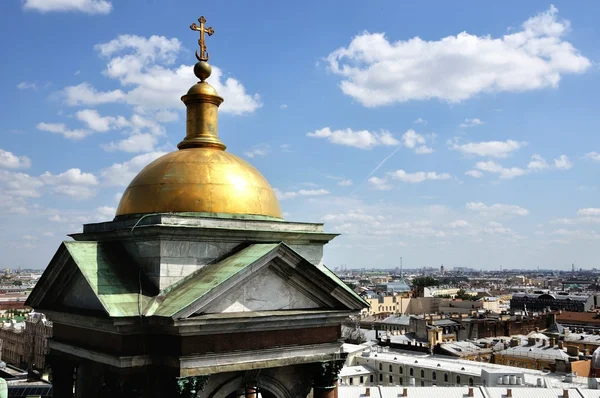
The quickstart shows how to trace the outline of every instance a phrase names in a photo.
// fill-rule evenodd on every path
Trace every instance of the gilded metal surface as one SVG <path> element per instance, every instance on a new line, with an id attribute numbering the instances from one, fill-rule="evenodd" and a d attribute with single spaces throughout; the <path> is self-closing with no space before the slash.
<path id="1" fill-rule="evenodd" d="M 276 195 L 266 180 L 253 166 L 234 155 L 225 152 L 226 146 L 218 137 L 218 107 L 223 101 L 214 88 L 204 81 L 210 74 L 210 66 L 206 62 L 208 56 L 204 42 L 204 33 L 211 35 L 215 31 L 204 27 L 205 17 L 200 17 L 200 25 L 193 24 L 191 28 L 200 32 L 199 44 L 201 49 L 194 71 L 201 81 L 193 86 L 182 99 L 187 108 L 186 136 L 178 145 L 179 151 L 167 154 L 148 165 L 136 176 L 124 193 L 115 215 L 180 212 L 199 213 L 223 213 L 235 215 L 266 216 L 281 219 L 282 215 Z"/>
<path id="2" fill-rule="evenodd" d="M 202 147 L 179 150 L 165 155 L 146 166 L 134 179 L 125 191 L 118 207 L 116 215 L 168 212 L 203 212 L 253 215 L 283 218 L 275 193 L 266 180 L 252 165 L 230 153 L 212 147 Z"/>
<path id="3" fill-rule="evenodd" d="M 209 61 L 209 55 L 206 50 L 205 39 L 205 33 L 211 36 L 214 34 L 214 29 L 211 27 L 205 27 L 206 20 L 204 16 L 202 16 L 198 19 L 199 25 L 194 23 L 189 27 L 195 31 L 199 31 L 200 35 L 198 42 L 200 49 L 200 54 L 196 50 L 196 58 L 200 61 Z"/>

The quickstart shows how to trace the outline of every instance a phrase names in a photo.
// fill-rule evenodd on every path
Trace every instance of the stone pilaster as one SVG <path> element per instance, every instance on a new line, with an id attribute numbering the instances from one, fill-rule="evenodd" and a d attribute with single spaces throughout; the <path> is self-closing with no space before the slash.
<path id="1" fill-rule="evenodd" d="M 340 371 L 344 365 L 345 359 L 341 359 L 339 360 L 329 361 L 320 363 L 314 378 L 313 393 L 314 398 L 338 398 L 338 376 Z"/>
<path id="2" fill-rule="evenodd" d="M 177 392 L 176 397 L 185 398 L 193 398 L 197 397 L 200 392 L 202 392 L 208 383 L 209 379 L 209 376 L 195 376 L 191 377 L 177 378 L 176 390 Z"/>

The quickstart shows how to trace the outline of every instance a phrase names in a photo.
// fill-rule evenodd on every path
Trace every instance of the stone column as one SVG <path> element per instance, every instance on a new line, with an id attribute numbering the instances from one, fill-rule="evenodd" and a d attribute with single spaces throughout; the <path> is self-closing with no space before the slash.
<path id="1" fill-rule="evenodd" d="M 338 375 L 345 362 L 342 358 L 342 360 L 336 360 L 321 363 L 314 378 L 313 393 L 313 398 L 338 398 Z"/>
<path id="2" fill-rule="evenodd" d="M 58 398 L 73 398 L 74 384 L 74 364 L 64 359 L 54 356 L 50 358 L 50 364 L 52 380 L 52 396 Z"/>
<path id="3" fill-rule="evenodd" d="M 255 387 L 246 387 L 245 390 L 245 397 L 248 398 L 257 398 L 257 392 Z"/>

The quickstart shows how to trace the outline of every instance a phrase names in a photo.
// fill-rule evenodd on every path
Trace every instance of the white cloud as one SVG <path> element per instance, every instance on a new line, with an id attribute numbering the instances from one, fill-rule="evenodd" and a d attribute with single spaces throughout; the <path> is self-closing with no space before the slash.
<path id="1" fill-rule="evenodd" d="M 9 195 L 12 197 L 22 197 L 35 198 L 40 197 L 39 189 L 43 186 L 43 182 L 39 178 L 33 177 L 24 173 L 13 172 L 5 170 L 0 170 L 0 199 L 7 200 L 7 203 L 10 203 L 10 198 L 3 198 L 2 195 Z"/>
<path id="2" fill-rule="evenodd" d="M 566 155 L 561 155 L 558 159 L 554 159 L 554 163 L 555 167 L 556 168 L 560 170 L 567 170 L 573 167 L 573 163 L 570 161 Z"/>
<path id="3" fill-rule="evenodd" d="M 244 151 L 244 155 L 250 158 L 253 158 L 262 156 L 266 156 L 269 152 L 269 146 L 265 144 L 260 144 L 262 145 L 257 145 L 255 146 L 251 149 L 245 152 Z"/>
<path id="4" fill-rule="evenodd" d="M 399 144 L 399 141 L 390 133 L 386 131 L 378 132 L 371 132 L 367 130 L 353 131 L 352 129 L 334 130 L 333 131 L 328 127 L 326 127 L 306 134 L 310 137 L 327 139 L 330 143 L 364 149 L 370 149 L 376 146 L 394 146 Z"/>
<path id="5" fill-rule="evenodd" d="M 102 145 L 102 148 L 107 151 L 121 151 L 131 153 L 142 153 L 154 151 L 157 141 L 156 136 L 146 133 L 141 134 L 134 134 L 129 137 L 117 142 L 111 142 L 108 144 Z"/>
<path id="6" fill-rule="evenodd" d="M 459 127 L 464 128 L 466 128 L 478 126 L 484 124 L 479 118 L 466 118 L 464 122 L 459 125 Z"/>
<path id="7" fill-rule="evenodd" d="M 115 217 L 116 212 L 116 208 L 107 206 L 103 206 L 96 208 L 96 212 L 100 221 L 104 221 L 111 220 Z"/>
<path id="8" fill-rule="evenodd" d="M 594 152 L 589 152 L 584 155 L 584 158 L 600 162 L 600 153 L 593 151 Z"/>
<path id="9" fill-rule="evenodd" d="M 94 197 L 96 194 L 96 190 L 92 189 L 87 186 L 71 185 L 57 185 L 53 190 L 54 193 L 61 195 L 70 197 L 77 200 L 85 200 Z"/>
<path id="10" fill-rule="evenodd" d="M 435 151 L 431 148 L 423 145 L 416 148 L 415 151 L 416 154 L 430 154 L 434 152 Z"/>
<path id="11" fill-rule="evenodd" d="M 20 82 L 17 86 L 18 89 L 23 90 L 30 89 L 37 90 L 37 83 L 35 82 L 28 82 L 22 81 L 24 82 Z"/>
<path id="12" fill-rule="evenodd" d="M 427 172 L 422 172 L 408 173 L 402 169 L 396 171 L 387 173 L 391 178 L 410 183 L 418 183 L 423 182 L 429 180 L 446 180 L 451 178 L 451 175 L 447 173 Z"/>
<path id="13" fill-rule="evenodd" d="M 286 104 L 281 104 L 280 107 L 280 109 L 287 109 L 288 107 L 288 105 Z"/>
<path id="14" fill-rule="evenodd" d="M 427 124 L 427 120 L 424 119 L 419 117 L 420 118 L 418 118 L 413 122 L 416 124 L 421 124 L 425 125 Z"/>
<path id="15" fill-rule="evenodd" d="M 466 172 L 465 171 L 465 175 L 468 175 L 474 178 L 479 178 L 483 177 L 483 173 L 481 171 L 475 170 L 470 170 Z"/>
<path id="16" fill-rule="evenodd" d="M 161 123 L 168 123 L 177 121 L 179 119 L 179 115 L 178 113 L 174 111 L 164 110 L 160 110 L 156 112 L 154 116 L 157 121 Z"/>
<path id="17" fill-rule="evenodd" d="M 46 172 L 40 176 L 40 180 L 46 184 L 51 185 L 98 185 L 98 179 L 94 175 L 90 173 L 86 173 L 82 172 L 79 168 L 72 168 L 60 174 L 54 175 L 49 172 Z"/>
<path id="18" fill-rule="evenodd" d="M 298 197 L 307 196 L 317 196 L 328 195 L 329 191 L 322 189 L 311 189 L 309 190 L 303 189 L 296 191 L 290 191 L 284 192 L 276 188 L 274 190 L 278 199 L 281 200 L 293 199 Z"/>
<path id="19" fill-rule="evenodd" d="M 125 93 L 120 90 L 115 90 L 102 92 L 97 90 L 88 83 L 85 82 L 78 85 L 65 87 L 62 91 L 66 103 L 71 106 L 92 105 L 90 106 L 110 103 L 125 101 Z"/>
<path id="20" fill-rule="evenodd" d="M 501 141 L 474 142 L 463 144 L 459 144 L 456 139 L 447 141 L 450 149 L 456 150 L 466 155 L 473 155 L 485 157 L 506 158 L 511 153 L 527 145 L 527 143 L 513 140 Z"/>
<path id="21" fill-rule="evenodd" d="M 112 8 L 111 2 L 107 0 L 25 0 L 24 9 L 38 11 L 43 13 L 48 12 L 67 12 L 72 11 L 81 12 L 89 14 L 107 14 L 111 12 Z"/>
<path id="22" fill-rule="evenodd" d="M 116 203 L 119 203 L 122 197 L 123 193 L 124 192 L 118 192 L 114 194 L 114 199 Z"/>
<path id="23" fill-rule="evenodd" d="M 528 164 L 527 167 L 529 170 L 538 171 L 544 170 L 549 168 L 549 166 L 545 159 L 544 159 L 538 154 L 533 154 L 531 160 Z"/>
<path id="24" fill-rule="evenodd" d="M 448 222 L 448 227 L 453 229 L 466 228 L 472 226 L 467 221 L 463 220 L 456 220 L 449 223 Z"/>
<path id="25" fill-rule="evenodd" d="M 551 6 L 548 11 L 534 16 L 526 21 L 519 30 L 501 37 L 477 36 L 464 32 L 435 41 L 425 41 L 418 37 L 403 41 L 391 42 L 381 33 L 363 33 L 353 38 L 348 47 L 342 47 L 328 55 L 328 62 L 331 70 L 342 77 L 341 88 L 344 93 L 354 98 L 368 108 L 413 100 L 425 100 L 435 98 L 451 102 L 463 101 L 482 93 L 503 92 L 520 92 L 558 86 L 562 75 L 585 72 L 592 63 L 563 38 L 569 29 L 569 21 L 557 19 L 557 8 Z"/>
<path id="26" fill-rule="evenodd" d="M 485 171 L 491 173 L 498 174 L 501 179 L 510 179 L 527 174 L 529 172 L 524 169 L 516 167 L 506 168 L 497 163 L 493 161 L 480 161 L 475 164 L 475 168 L 478 170 Z"/>
<path id="27" fill-rule="evenodd" d="M 579 209 L 577 213 L 580 216 L 585 216 L 600 217 L 600 208 L 581 208 L 583 209 Z"/>
<path id="28" fill-rule="evenodd" d="M 63 92 L 67 103 L 73 105 L 89 105 L 113 102 L 125 102 L 140 109 L 164 110 L 182 109 L 181 98 L 197 80 L 193 73 L 193 65 L 183 65 L 171 68 L 183 48 L 178 38 L 169 39 L 163 36 L 144 37 L 132 35 L 121 35 L 112 41 L 94 46 L 100 55 L 107 58 L 106 76 L 119 82 L 125 91 L 119 90 L 99 92 L 87 83 L 65 88 Z M 262 105 L 259 94 L 250 95 L 239 81 L 230 77 L 224 77 L 222 70 L 213 65 L 211 77 L 207 80 L 226 101 L 219 107 L 222 112 L 238 115 L 255 112 Z"/>
<path id="29" fill-rule="evenodd" d="M 72 130 L 67 128 L 65 124 L 59 123 L 51 123 L 41 122 L 36 126 L 39 130 L 59 134 L 68 139 L 74 140 L 78 140 L 82 139 L 92 133 L 88 130 L 80 129 L 76 129 Z"/>
<path id="30" fill-rule="evenodd" d="M 90 109 L 84 109 L 86 110 L 81 110 L 76 113 L 76 118 L 86 124 L 88 128 L 98 132 L 105 132 L 110 130 L 112 125 L 116 122 L 116 118 L 112 117 L 102 117 L 96 110 Z"/>
<path id="31" fill-rule="evenodd" d="M 375 189 L 380 190 L 390 190 L 392 187 L 385 178 L 380 178 L 375 176 L 368 178 L 368 181 Z"/>
<path id="32" fill-rule="evenodd" d="M 351 186 L 353 185 L 353 181 L 349 179 L 345 179 L 338 181 L 337 185 L 340 186 L 345 186 L 343 187 Z"/>
<path id="33" fill-rule="evenodd" d="M 166 154 L 166 152 L 151 152 L 135 156 L 126 162 L 120 163 L 116 163 L 102 170 L 100 174 L 103 184 L 113 186 L 127 186 L 139 172 L 148 164 L 158 158 Z"/>
<path id="34" fill-rule="evenodd" d="M 511 229 L 506 227 L 503 224 L 496 222 L 493 221 L 488 223 L 488 224 L 483 230 L 485 233 L 493 235 L 515 235 L 515 234 Z"/>
<path id="35" fill-rule="evenodd" d="M 417 133 L 413 130 L 409 128 L 402 136 L 402 141 L 405 147 L 412 149 L 414 149 L 415 153 L 420 154 L 429 154 L 433 152 L 433 149 L 425 145 L 427 139 L 422 135 Z"/>
<path id="36" fill-rule="evenodd" d="M 483 215 L 500 216 L 525 216 L 529 214 L 528 210 L 522 207 L 514 205 L 500 204 L 487 205 L 482 202 L 468 202 L 466 205 L 466 209 L 478 212 Z"/>
<path id="37" fill-rule="evenodd" d="M 11 152 L 0 149 L 0 168 L 17 169 L 26 169 L 31 167 L 31 163 L 30 159 L 26 156 L 19 156 L 15 155 Z"/>

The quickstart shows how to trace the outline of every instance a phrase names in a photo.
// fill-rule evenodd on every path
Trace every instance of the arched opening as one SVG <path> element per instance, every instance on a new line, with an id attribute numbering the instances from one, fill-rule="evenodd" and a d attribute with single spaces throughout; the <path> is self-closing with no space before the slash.
<path id="1" fill-rule="evenodd" d="M 473 378 L 470 377 L 469 380 L 469 386 L 473 386 L 474 385 L 474 381 Z"/>
<path id="2" fill-rule="evenodd" d="M 209 396 L 209 398 L 240 398 L 244 397 L 251 398 L 294 398 L 283 384 L 277 380 L 267 376 L 261 375 L 256 382 L 256 386 L 248 387 L 242 377 L 235 377 L 225 382 L 215 389 Z"/>

